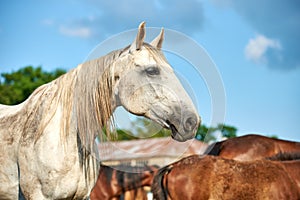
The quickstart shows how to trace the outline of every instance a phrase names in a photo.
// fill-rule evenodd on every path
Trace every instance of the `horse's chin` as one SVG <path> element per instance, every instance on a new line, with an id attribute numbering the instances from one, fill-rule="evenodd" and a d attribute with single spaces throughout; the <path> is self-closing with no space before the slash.
<path id="1" fill-rule="evenodd" d="M 172 139 L 173 139 L 179 142 L 186 142 L 186 141 L 191 139 L 195 137 L 184 137 L 177 132 L 178 133 L 173 133 L 173 131 L 171 135 Z"/>
<path id="2" fill-rule="evenodd" d="M 161 110 L 156 111 L 152 110 L 149 111 L 151 112 L 145 113 L 144 112 L 143 116 L 159 124 L 163 127 L 171 130 L 171 137 L 175 140 L 180 142 L 184 142 L 188 140 L 192 139 L 195 137 L 195 133 L 193 132 L 184 132 L 182 127 L 180 128 L 179 129 L 175 122 L 172 123 L 169 119 L 165 120 L 165 117 L 160 117 L 164 115 L 158 111 L 160 111 Z M 138 114 L 134 113 L 132 113 L 136 115 Z M 175 119 L 174 121 L 176 121 Z"/>

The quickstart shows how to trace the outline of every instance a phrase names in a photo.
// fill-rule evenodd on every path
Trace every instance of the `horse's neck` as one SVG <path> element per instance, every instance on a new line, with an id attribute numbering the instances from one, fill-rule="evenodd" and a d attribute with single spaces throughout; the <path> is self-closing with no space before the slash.
<path id="1" fill-rule="evenodd" d="M 148 173 L 143 173 L 141 184 L 141 186 L 151 186 L 153 177 L 153 176 L 150 172 Z"/>
<path id="2" fill-rule="evenodd" d="M 148 172 L 139 172 L 137 173 L 132 173 L 134 174 L 129 173 L 125 173 L 123 174 L 124 178 L 124 184 L 123 186 L 125 190 L 128 190 L 140 187 L 146 186 L 150 186 L 151 184 L 151 178 Z"/>

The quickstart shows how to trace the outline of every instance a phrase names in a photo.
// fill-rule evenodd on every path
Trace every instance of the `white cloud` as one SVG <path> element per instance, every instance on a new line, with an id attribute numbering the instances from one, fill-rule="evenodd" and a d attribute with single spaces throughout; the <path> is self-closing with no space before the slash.
<path id="1" fill-rule="evenodd" d="M 60 33 L 64 35 L 73 37 L 88 38 L 92 35 L 92 32 L 90 28 L 84 27 L 79 27 L 73 28 L 64 26 L 60 26 L 59 31 Z"/>
<path id="2" fill-rule="evenodd" d="M 246 58 L 257 63 L 268 63 L 268 62 L 266 54 L 268 50 L 279 50 L 281 49 L 281 45 L 279 41 L 265 37 L 264 35 L 257 35 L 253 40 L 253 38 L 249 40 L 249 41 L 245 48 L 245 54 Z"/>
<path id="3" fill-rule="evenodd" d="M 300 58 L 299 54 L 300 50 L 300 11 L 300 5 L 299 1 L 293 1 L 255 0 L 244 1 L 240 0 L 211 0 L 214 2 L 218 2 L 218 5 L 222 4 L 234 9 L 246 22 L 253 27 L 255 31 L 271 38 L 276 38 L 280 43 L 281 49 L 278 51 L 278 42 L 266 42 L 265 46 L 266 50 L 262 50 L 262 46 L 260 52 L 253 53 L 255 48 L 249 47 L 249 59 L 262 61 L 261 59 L 267 61 L 266 65 L 272 69 L 277 69 L 288 70 L 300 68 Z M 257 40 L 256 43 L 260 43 Z"/>

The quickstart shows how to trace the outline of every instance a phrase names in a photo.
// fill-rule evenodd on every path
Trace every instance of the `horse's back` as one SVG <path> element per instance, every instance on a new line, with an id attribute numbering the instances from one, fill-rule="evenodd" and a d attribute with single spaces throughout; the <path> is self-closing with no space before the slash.
<path id="1" fill-rule="evenodd" d="M 213 156 L 207 156 L 203 158 L 196 156 L 192 156 L 183 159 L 176 163 L 172 163 L 172 168 L 164 177 L 165 181 L 167 185 L 162 186 L 173 199 L 257 199 L 299 199 L 300 195 L 294 181 L 287 174 L 283 167 L 273 162 L 264 160 L 248 162 L 241 162 Z"/>
<path id="2" fill-rule="evenodd" d="M 288 160 L 290 161 L 285 161 L 277 162 L 282 165 L 286 171 L 290 176 L 296 183 L 298 187 L 299 193 L 300 191 L 300 160 Z"/>
<path id="3" fill-rule="evenodd" d="M 209 155 L 213 155 L 220 156 L 224 158 L 246 161 L 257 160 L 266 158 L 274 156 L 280 152 L 287 153 L 300 152 L 300 143 L 291 141 L 271 138 L 260 135 L 251 134 L 246 135 L 234 138 L 230 138 L 226 140 L 219 142 L 215 143 L 208 147 L 207 151 L 205 153 Z"/>

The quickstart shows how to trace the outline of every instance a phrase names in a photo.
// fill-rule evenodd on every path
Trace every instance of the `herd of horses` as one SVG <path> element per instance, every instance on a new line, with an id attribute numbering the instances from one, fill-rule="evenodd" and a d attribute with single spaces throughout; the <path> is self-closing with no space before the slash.
<path id="1" fill-rule="evenodd" d="M 197 199 L 201 200 L 212 199 L 216 200 L 221 199 L 229 200 L 238 199 L 275 199 L 300 200 L 300 142 L 295 142 L 271 138 L 252 134 L 229 139 L 211 144 L 203 155 L 193 155 L 183 158 L 176 162 L 160 168 L 156 166 L 142 167 L 110 167 L 103 165 L 100 169 L 100 174 L 97 183 L 91 193 L 90 200 L 111 199 L 118 199 L 128 191 L 131 195 L 122 197 L 125 199 L 147 199 L 145 194 L 138 196 L 144 186 L 150 186 L 155 200 L 168 200 Z"/>

